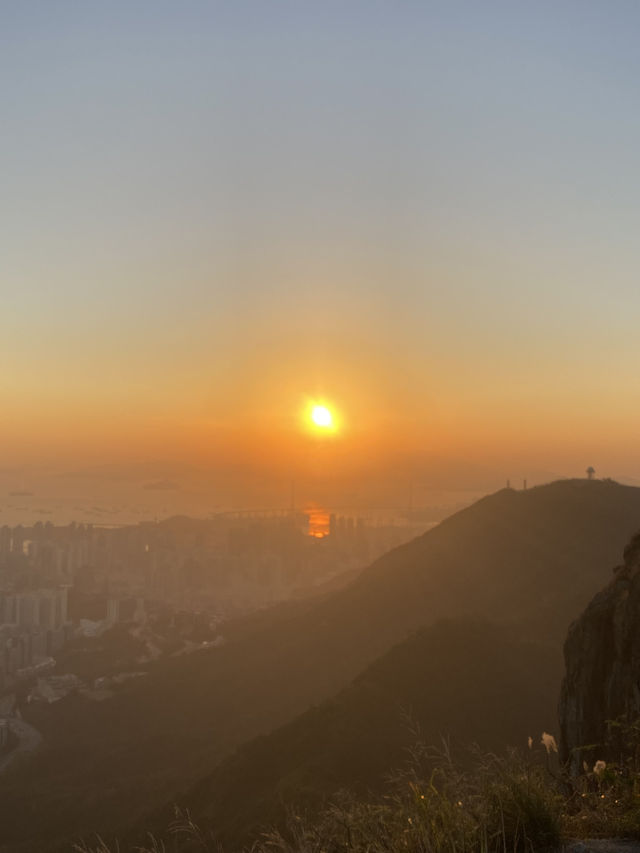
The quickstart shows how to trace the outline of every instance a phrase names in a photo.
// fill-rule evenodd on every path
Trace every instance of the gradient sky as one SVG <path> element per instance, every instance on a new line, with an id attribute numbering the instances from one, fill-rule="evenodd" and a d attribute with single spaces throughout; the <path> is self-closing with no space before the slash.
<path id="1" fill-rule="evenodd" d="M 328 471 L 345 482 L 371 472 L 416 471 L 425 479 L 448 459 L 516 477 L 535 469 L 580 476 L 589 463 L 604 475 L 640 477 L 640 287 L 640 109 L 640 6 L 635 2 L 488 2 L 176 1 L 38 2 L 0 3 L 1 312 L 2 386 L 0 465 L 63 468 L 110 464 L 135 466 L 157 460 L 265 478 Z M 322 445 L 299 427 L 305 401 L 319 396 L 333 403 L 342 417 L 341 433 Z"/>

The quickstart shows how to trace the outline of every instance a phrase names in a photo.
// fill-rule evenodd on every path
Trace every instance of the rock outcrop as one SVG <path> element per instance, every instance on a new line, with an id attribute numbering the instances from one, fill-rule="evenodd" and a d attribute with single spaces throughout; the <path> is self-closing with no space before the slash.
<path id="1" fill-rule="evenodd" d="M 596 758 L 614 759 L 615 747 L 608 722 L 624 718 L 630 722 L 640 717 L 640 532 L 625 547 L 623 564 L 615 568 L 613 580 L 592 600 L 583 613 L 571 626 L 564 647 L 566 672 L 561 693 L 559 709 L 562 757 L 568 761 L 573 772 L 579 772 L 585 760 L 591 765 Z"/>

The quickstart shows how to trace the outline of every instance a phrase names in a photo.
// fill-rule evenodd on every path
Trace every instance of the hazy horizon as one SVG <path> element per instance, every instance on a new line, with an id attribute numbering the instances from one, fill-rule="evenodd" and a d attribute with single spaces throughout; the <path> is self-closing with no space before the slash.
<path id="1" fill-rule="evenodd" d="M 508 485 L 517 490 L 573 478 L 554 472 L 535 470 L 526 477 L 515 476 L 503 478 L 501 472 L 479 467 L 433 465 L 421 472 L 400 470 L 392 477 L 373 476 L 354 480 L 308 475 L 298 480 L 272 479 L 256 484 L 251 472 L 221 476 L 219 472 L 203 470 L 195 466 L 152 463 L 137 465 L 117 465 L 62 471 L 23 468 L 0 471 L 0 525 L 33 524 L 39 521 L 66 524 L 73 522 L 107 526 L 165 519 L 177 515 L 208 518 L 220 513 L 243 511 L 295 510 L 309 514 L 316 511 L 333 512 L 373 519 L 400 521 L 414 515 L 414 523 L 440 521 L 443 509 L 450 513 Z M 640 486 L 634 478 L 614 477 L 622 485 Z M 583 477 L 585 472 L 576 472 L 576 477 Z"/>

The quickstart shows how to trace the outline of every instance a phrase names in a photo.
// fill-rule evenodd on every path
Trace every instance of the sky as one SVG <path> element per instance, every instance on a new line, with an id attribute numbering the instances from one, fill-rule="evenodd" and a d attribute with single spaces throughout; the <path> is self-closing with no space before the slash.
<path id="1" fill-rule="evenodd" d="M 138 484 L 160 476 L 215 484 L 217 504 L 280 501 L 290 481 L 299 481 L 304 498 L 361 500 L 370 487 L 393 502 L 409 480 L 431 489 L 496 488 L 507 477 L 582 476 L 588 464 L 601 475 L 640 479 L 639 268 L 640 8 L 636 2 L 463 2 L 252 0 L 138 0 L 37 2 L 0 0 L 1 344 L 0 470 L 11 484 L 107 470 Z M 326 438 L 309 430 L 303 415 L 311 400 L 332 406 L 340 427 Z"/>

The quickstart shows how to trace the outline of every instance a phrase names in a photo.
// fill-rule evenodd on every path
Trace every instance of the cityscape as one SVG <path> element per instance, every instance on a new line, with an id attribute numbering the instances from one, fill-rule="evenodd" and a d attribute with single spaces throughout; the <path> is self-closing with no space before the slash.
<path id="1" fill-rule="evenodd" d="M 113 0 L 0 2 L 0 161 L 2 168 L 0 495 L 0 853 L 640 853 L 640 286 L 640 50 L 640 2 L 591 0 L 381 2 L 377 0 Z"/>
<path id="2" fill-rule="evenodd" d="M 41 683 L 32 697 L 51 696 L 44 688 L 43 678 L 55 679 L 56 654 L 76 637 L 95 637 L 120 624 L 141 625 L 159 613 L 185 616 L 190 613 L 215 631 L 228 620 L 288 599 L 306 597 L 345 583 L 377 557 L 433 526 L 423 519 L 424 513 L 392 518 L 344 515 L 315 508 L 304 510 L 229 511 L 205 520 L 178 516 L 162 521 L 146 521 L 122 527 L 85 524 L 54 525 L 50 522 L 0 527 L 0 691 L 11 692 L 18 685 Z"/>

